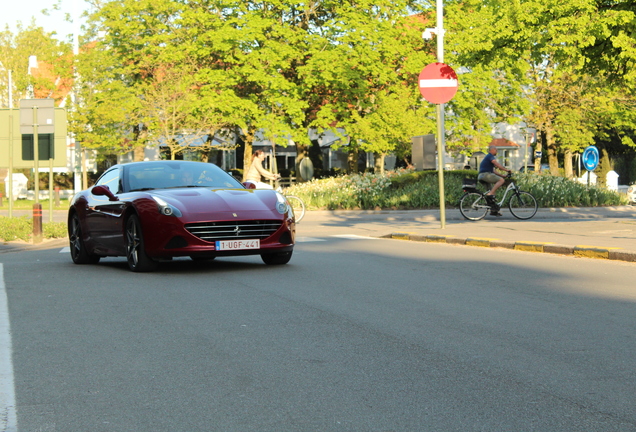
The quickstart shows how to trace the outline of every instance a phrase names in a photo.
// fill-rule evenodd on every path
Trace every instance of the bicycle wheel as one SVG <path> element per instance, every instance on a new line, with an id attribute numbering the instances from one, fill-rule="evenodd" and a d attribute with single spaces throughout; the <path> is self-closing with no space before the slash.
<path id="1" fill-rule="evenodd" d="M 533 195 L 527 192 L 519 192 L 512 195 L 509 201 L 509 209 L 513 216 L 517 218 L 522 220 L 526 220 L 532 218 L 536 214 L 538 207 L 537 202 Z"/>
<path id="2" fill-rule="evenodd" d="M 291 195 L 287 195 L 286 197 L 289 203 L 292 208 L 296 223 L 299 223 L 303 218 L 305 214 L 305 206 L 303 201 L 299 197 Z"/>
<path id="3" fill-rule="evenodd" d="M 466 192 L 460 200 L 460 212 L 464 218 L 474 221 L 480 220 L 484 218 L 489 210 L 489 207 L 483 195 L 476 192 Z"/>

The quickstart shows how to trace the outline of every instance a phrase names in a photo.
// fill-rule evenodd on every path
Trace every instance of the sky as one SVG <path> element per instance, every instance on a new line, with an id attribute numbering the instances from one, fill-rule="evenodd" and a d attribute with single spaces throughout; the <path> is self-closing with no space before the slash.
<path id="1" fill-rule="evenodd" d="M 4 31 L 7 24 L 12 32 L 16 32 L 16 22 L 21 21 L 24 28 L 30 25 L 32 17 L 34 17 L 37 25 L 43 27 L 45 31 L 50 32 L 56 31 L 59 39 L 66 40 L 67 35 L 73 33 L 73 24 L 65 21 L 65 15 L 74 13 L 76 7 L 78 16 L 83 9 L 87 7 L 83 0 L 0 0 L 2 6 L 0 14 L 0 30 Z M 50 9 L 49 16 L 45 16 L 40 12 L 44 9 Z M 53 10 L 54 5 L 59 2 L 60 6 L 60 10 Z"/>

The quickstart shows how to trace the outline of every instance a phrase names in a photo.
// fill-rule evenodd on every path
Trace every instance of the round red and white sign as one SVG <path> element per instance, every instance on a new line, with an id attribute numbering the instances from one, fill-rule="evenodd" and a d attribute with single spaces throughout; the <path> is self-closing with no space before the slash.
<path id="1" fill-rule="evenodd" d="M 436 104 L 442 104 L 451 100 L 457 92 L 458 84 L 457 76 L 454 70 L 449 66 L 443 63 L 431 63 L 422 70 L 419 76 L 419 90 L 423 97 L 429 102 Z"/>

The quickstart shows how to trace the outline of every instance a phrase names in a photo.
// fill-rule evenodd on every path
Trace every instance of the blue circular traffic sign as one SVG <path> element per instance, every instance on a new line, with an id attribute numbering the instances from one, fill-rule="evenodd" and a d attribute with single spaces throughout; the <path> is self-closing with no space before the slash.
<path id="1" fill-rule="evenodd" d="M 598 149 L 594 146 L 588 146 L 584 151 L 582 157 L 582 162 L 586 170 L 592 171 L 598 166 L 599 162 L 599 153 Z"/>

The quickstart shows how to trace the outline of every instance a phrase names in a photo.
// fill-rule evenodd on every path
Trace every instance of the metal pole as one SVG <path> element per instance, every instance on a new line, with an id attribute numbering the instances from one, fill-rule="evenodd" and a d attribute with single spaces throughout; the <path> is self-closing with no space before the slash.
<path id="1" fill-rule="evenodd" d="M 77 111 L 79 105 L 78 100 L 77 88 L 80 76 L 77 71 L 77 65 L 79 50 L 79 45 L 80 15 L 78 5 L 78 0 L 73 0 L 73 14 L 72 18 L 73 26 L 73 69 L 74 81 L 71 93 L 71 105 L 70 109 Z M 83 173 L 81 164 L 82 158 L 80 154 L 81 151 L 80 144 L 75 133 L 71 132 L 70 135 L 72 138 L 74 145 L 74 159 L 73 163 L 74 181 L 74 191 L 78 192 L 82 190 L 82 177 Z"/>
<path id="2" fill-rule="evenodd" d="M 81 170 L 82 176 L 82 190 L 87 189 L 88 187 L 88 182 L 86 164 L 86 148 L 82 148 L 81 153 L 81 162 L 82 166 Z"/>
<path id="3" fill-rule="evenodd" d="M 9 87 L 8 91 L 9 95 L 9 108 L 10 112 L 9 119 L 9 160 L 8 164 L 9 178 L 8 182 L 9 186 L 9 190 L 8 197 L 9 200 L 8 217 L 11 218 L 13 217 L 13 105 L 12 82 L 12 72 L 10 69 L 8 72 Z"/>
<path id="4" fill-rule="evenodd" d="M 444 171 L 444 159 L 445 137 L 444 114 L 444 104 L 437 104 L 437 136 L 438 169 L 440 204 L 440 216 L 441 228 L 444 229 L 446 224 L 445 207 Z M 444 47 L 443 38 L 444 34 L 443 23 L 443 0 L 437 0 L 437 56 L 439 64 L 444 62 Z"/>
<path id="5" fill-rule="evenodd" d="M 443 22 L 443 0 L 436 0 L 437 16 L 437 23 L 436 21 L 437 29 L 437 54 L 438 62 L 443 63 L 444 61 L 444 44 L 443 39 L 444 35 Z"/>
<path id="6" fill-rule="evenodd" d="M 444 104 L 438 104 L 437 107 L 438 141 L 437 149 L 438 157 L 438 171 L 440 203 L 440 216 L 441 228 L 444 229 L 446 220 L 445 213 L 445 200 L 444 177 L 444 108 Z"/>
<path id="7" fill-rule="evenodd" d="M 49 222 L 53 222 L 53 183 L 54 179 L 53 172 L 53 159 L 49 157 Z"/>
<path id="8" fill-rule="evenodd" d="M 8 180 L 8 190 L 9 188 L 8 197 L 9 202 L 8 205 L 8 217 L 11 218 L 13 217 L 13 119 L 12 110 L 10 107 L 9 124 L 9 157 Z"/>
<path id="9" fill-rule="evenodd" d="M 527 128 L 524 135 L 525 141 L 525 145 L 524 164 L 524 174 L 527 174 L 527 167 L 528 151 L 529 141 L 528 143 L 529 135 Z"/>
<path id="10" fill-rule="evenodd" d="M 35 180 L 34 184 L 35 200 L 35 204 L 39 203 L 39 144 L 38 129 L 37 110 L 37 106 L 33 106 L 33 131 L 34 159 Z"/>
<path id="11" fill-rule="evenodd" d="M 37 106 L 33 106 L 33 113 L 34 159 L 35 183 L 34 187 L 35 191 L 35 202 L 33 206 L 33 243 L 38 245 L 42 240 L 42 207 L 39 201 L 39 152 L 38 129 L 37 110 Z"/>

